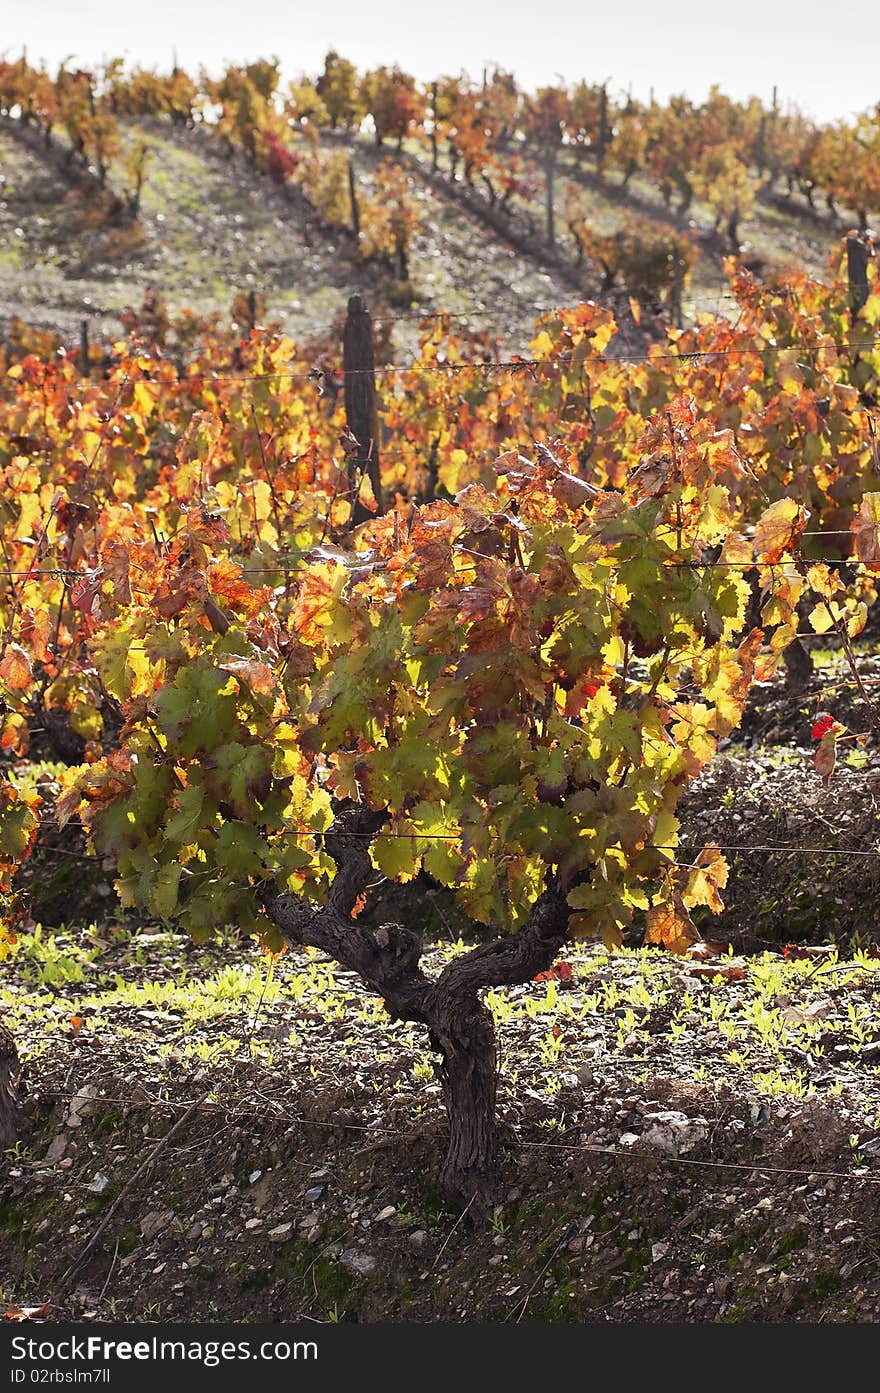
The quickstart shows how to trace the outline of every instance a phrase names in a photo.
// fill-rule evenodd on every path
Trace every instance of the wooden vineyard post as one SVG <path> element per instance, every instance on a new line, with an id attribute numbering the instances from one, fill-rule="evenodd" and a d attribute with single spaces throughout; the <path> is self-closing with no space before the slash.
<path id="1" fill-rule="evenodd" d="M 356 240 L 360 239 L 360 213 L 357 192 L 354 159 L 351 155 L 348 162 L 348 179 L 351 210 L 352 230 Z"/>
<path id="2" fill-rule="evenodd" d="M 256 293 L 253 288 L 248 291 L 247 298 L 249 322 L 249 327 L 251 334 L 256 329 L 257 309 Z"/>
<path id="3" fill-rule="evenodd" d="M 676 248 L 673 252 L 673 278 L 671 306 L 674 322 L 677 328 L 681 329 L 683 325 L 683 299 L 684 277 L 684 262 L 680 251 Z"/>
<path id="4" fill-rule="evenodd" d="M 435 81 L 432 85 L 431 96 L 431 134 L 430 138 L 431 142 L 431 169 L 432 173 L 436 173 L 438 165 L 437 121 L 438 86 Z"/>
<path id="5" fill-rule="evenodd" d="M 870 255 L 870 247 L 867 239 L 854 232 L 850 232 L 846 237 L 847 273 L 849 285 L 851 320 L 854 325 L 861 309 L 867 301 L 869 292 L 868 273 L 868 263 Z"/>
<path id="6" fill-rule="evenodd" d="M 381 488 L 372 319 L 360 294 L 350 296 L 343 340 L 344 403 L 348 430 L 354 441 L 349 461 L 349 496 L 352 501 L 352 524 L 360 523 L 370 515 L 359 499 L 360 481 L 364 475 L 368 476 L 377 505 L 381 508 Z"/>
<path id="7" fill-rule="evenodd" d="M 81 321 L 80 345 L 81 363 L 81 375 L 87 379 L 90 375 L 90 356 L 89 333 L 89 322 L 86 318 Z"/>
<path id="8" fill-rule="evenodd" d="M 546 238 L 548 243 L 552 248 L 555 244 L 555 177 L 556 155 L 555 147 L 549 147 L 545 157 L 545 198 Z"/>
<path id="9" fill-rule="evenodd" d="M 599 168 L 603 165 L 608 143 L 608 110 L 607 83 L 603 83 L 600 92 L 599 127 L 598 144 L 598 162 Z"/>

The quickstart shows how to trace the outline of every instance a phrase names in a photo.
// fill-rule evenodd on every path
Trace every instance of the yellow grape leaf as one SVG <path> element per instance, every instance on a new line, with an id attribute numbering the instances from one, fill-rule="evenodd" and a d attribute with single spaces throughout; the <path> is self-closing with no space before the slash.
<path id="1" fill-rule="evenodd" d="M 846 626 L 849 637 L 855 637 L 862 632 L 867 622 L 868 614 L 868 609 L 867 604 L 863 601 L 859 601 L 847 620 Z"/>
<path id="2" fill-rule="evenodd" d="M 348 499 L 342 498 L 337 498 L 332 501 L 330 512 L 330 519 L 331 525 L 335 528 L 342 528 L 349 522 L 351 515 L 351 505 Z"/>
<path id="3" fill-rule="evenodd" d="M 392 834 L 378 835 L 370 849 L 373 864 L 391 880 L 404 881 L 412 880 L 420 867 L 421 857 L 417 848 L 418 840 L 415 834 L 411 837 Z"/>
<path id="4" fill-rule="evenodd" d="M 545 358 L 549 357 L 553 354 L 555 345 L 553 340 L 550 335 L 546 330 L 542 330 L 532 341 L 530 347 L 532 354 L 535 358 Z"/>
<path id="5" fill-rule="evenodd" d="M 703 692 L 715 705 L 714 733 L 721 739 L 738 727 L 756 670 L 759 650 L 763 641 L 763 630 L 754 627 L 734 652 L 718 648 L 707 667 L 703 681 Z"/>
<path id="6" fill-rule="evenodd" d="M 461 484 L 462 472 L 468 461 L 468 453 L 463 449 L 458 447 L 451 450 L 449 454 L 441 463 L 439 469 L 439 480 L 448 491 L 453 494 L 458 492 Z"/>
<path id="7" fill-rule="evenodd" d="M 810 566 L 807 572 L 807 580 L 809 585 L 816 593 L 824 598 L 829 599 L 836 593 L 845 588 L 837 573 L 832 571 L 826 563 L 817 563 Z"/>
<path id="8" fill-rule="evenodd" d="M 772 651 L 776 653 L 780 653 L 797 639 L 797 632 L 795 627 L 791 624 L 783 624 L 776 629 L 771 637 L 770 644 Z"/>
<path id="9" fill-rule="evenodd" d="M 678 703 L 673 708 L 676 719 L 671 731 L 672 738 L 686 753 L 688 767 L 692 773 L 698 772 L 699 768 L 709 763 L 715 753 L 717 746 L 715 727 L 716 713 L 703 703 Z"/>
<path id="10" fill-rule="evenodd" d="M 809 617 L 809 623 L 817 634 L 823 634 L 834 627 L 834 619 L 827 604 L 823 601 L 815 606 L 811 611 Z"/>

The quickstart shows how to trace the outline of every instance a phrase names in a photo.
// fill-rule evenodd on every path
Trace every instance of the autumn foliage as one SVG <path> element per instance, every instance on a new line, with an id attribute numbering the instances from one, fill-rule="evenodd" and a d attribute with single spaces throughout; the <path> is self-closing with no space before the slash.
<path id="1" fill-rule="evenodd" d="M 529 370 L 489 371 L 438 323 L 413 366 L 388 379 L 383 401 L 383 491 L 394 506 L 353 532 L 340 419 L 327 416 L 306 363 L 287 339 L 257 334 L 237 343 L 209 326 L 183 370 L 160 351 L 123 345 L 108 381 L 83 383 L 70 358 L 27 356 L 7 369 L 2 388 L 4 509 L 1 672 L 8 774 L 1 811 L 7 880 L 34 840 L 34 800 L 15 771 L 40 710 L 65 712 L 87 758 L 64 775 L 58 815 L 81 817 L 96 849 L 117 862 L 121 898 L 204 934 L 225 921 L 271 935 L 251 888 L 266 878 L 319 901 L 332 867 L 321 842 L 339 800 L 365 804 L 388 815 L 371 855 L 385 876 L 408 880 L 421 869 L 455 890 L 473 917 L 515 929 L 550 872 L 571 883 L 572 931 L 617 937 L 636 912 L 647 916 L 649 936 L 674 945 L 694 935 L 690 909 L 718 906 L 725 873 L 715 852 L 684 873 L 675 863 L 677 798 L 739 720 L 752 679 L 768 679 L 805 614 L 813 632 L 859 633 L 876 592 L 878 516 L 876 290 L 852 327 L 844 290 L 789 277 L 767 290 L 732 270 L 740 316 L 673 335 L 636 364 L 613 358 L 613 319 L 589 303 L 547 318 L 537 331 Z M 848 582 L 826 558 L 851 527 L 860 561 Z M 752 585 L 760 592 L 759 626 L 743 627 Z"/>
<path id="2" fill-rule="evenodd" d="M 5 945 L 28 910 L 16 878 L 47 818 L 82 823 L 90 852 L 112 864 L 121 904 L 182 925 L 199 940 L 230 923 L 276 949 L 284 942 L 320 945 L 380 990 L 393 1014 L 424 1023 L 442 1046 L 441 1077 L 453 1127 L 443 1183 L 460 1200 L 495 1173 L 494 1054 L 480 990 L 546 972 L 566 938 L 599 935 L 611 946 L 637 921 L 649 942 L 680 952 L 697 940 L 699 916 L 720 909 L 728 870 L 718 845 L 679 860 L 677 803 L 740 722 L 752 684 L 769 680 L 800 631 L 834 634 L 848 657 L 875 601 L 880 555 L 880 461 L 877 442 L 880 297 L 873 265 L 865 304 L 854 314 L 841 254 L 827 285 L 788 272 L 765 284 L 729 263 L 736 318 L 705 317 L 634 356 L 619 355 L 612 313 L 588 301 L 543 317 L 526 358 L 486 362 L 486 343 L 438 316 L 427 322 L 416 360 L 381 376 L 381 492 L 356 474 L 340 401 L 326 396 L 310 355 L 237 308 L 238 329 L 169 312 L 155 294 L 134 314 L 102 380 L 83 379 L 74 356 L 22 331 L 0 377 L 0 746 L 0 881 Z M 363 915 L 376 878 L 449 887 L 467 913 L 499 935 L 430 980 L 419 970 L 419 937 L 407 926 L 373 935 Z M 32 729 L 62 723 L 75 752 L 52 786 L 32 784 L 26 764 Z M 829 711 L 815 721 L 816 775 L 828 782 L 845 729 Z M 393 241 L 407 191 L 401 182 L 384 231 Z M 260 96 L 274 78 L 264 69 L 244 78 Z M 369 515 L 355 526 L 356 499 Z"/>

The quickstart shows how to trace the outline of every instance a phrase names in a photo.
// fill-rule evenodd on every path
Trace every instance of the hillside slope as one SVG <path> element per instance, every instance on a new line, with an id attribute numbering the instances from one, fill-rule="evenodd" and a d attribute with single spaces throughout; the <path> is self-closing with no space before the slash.
<path id="1" fill-rule="evenodd" d="M 524 351 L 539 311 L 587 296 L 603 298 L 595 269 L 574 270 L 564 233 L 557 254 L 541 251 L 541 194 L 517 211 L 535 227 L 528 252 L 481 219 L 479 194 L 463 207 L 458 190 L 431 176 L 425 161 L 407 158 L 422 219 L 409 258 L 415 302 L 388 311 L 389 298 L 399 301 L 389 273 L 377 264 L 359 262 L 352 237 L 326 226 L 294 184 L 280 188 L 249 170 L 240 157 L 227 155 L 205 130 L 182 131 L 154 122 L 133 125 L 130 138 L 146 139 L 151 155 L 139 222 L 130 225 L 101 223 L 92 186 L 70 181 L 59 156 L 7 119 L 0 126 L 0 327 L 16 314 L 29 323 L 74 337 L 84 316 L 92 321 L 93 341 L 108 341 L 118 333 L 124 307 L 139 304 L 148 286 L 162 290 L 171 309 L 227 313 L 234 295 L 253 288 L 265 298 L 266 314 L 302 342 L 326 331 L 354 289 L 364 294 L 372 307 L 405 320 L 416 311 L 447 310 L 501 339 L 507 352 Z M 566 182 L 577 181 L 598 233 L 610 233 L 631 215 L 645 215 L 687 231 L 699 241 L 700 257 L 683 304 L 686 315 L 725 309 L 724 240 L 713 233 L 711 213 L 696 203 L 685 218 L 665 208 L 655 189 L 635 178 L 627 188 L 563 161 L 557 181 L 557 207 L 562 207 Z M 827 258 L 848 223 L 767 195 L 742 228 L 742 254 L 766 265 L 792 265 L 821 276 Z M 368 181 L 376 153 L 366 143 L 356 152 L 361 177 Z M 395 347 L 409 347 L 417 324 L 397 323 Z"/>

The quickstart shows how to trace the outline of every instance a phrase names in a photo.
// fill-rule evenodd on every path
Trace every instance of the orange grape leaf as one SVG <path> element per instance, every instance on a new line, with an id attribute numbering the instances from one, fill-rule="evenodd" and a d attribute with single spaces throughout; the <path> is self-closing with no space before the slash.
<path id="1" fill-rule="evenodd" d="M 821 777 L 825 787 L 829 787 L 836 763 L 836 755 L 837 733 L 833 726 L 820 740 L 813 758 L 814 766 Z"/>
<path id="2" fill-rule="evenodd" d="M 837 951 L 836 945 L 822 945 L 814 946 L 792 943 L 783 945 L 782 954 L 784 961 L 790 961 L 825 958 Z"/>
<path id="3" fill-rule="evenodd" d="M 746 973 L 742 964 L 737 961 L 719 959 L 715 962 L 696 962 L 689 969 L 690 975 L 705 979 L 720 978 L 728 982 L 746 980 Z"/>
<path id="4" fill-rule="evenodd" d="M 665 947 L 668 951 L 681 955 L 700 939 L 700 935 L 689 914 L 680 895 L 676 892 L 672 902 L 665 902 L 650 909 L 646 916 L 645 944 Z"/>
<path id="5" fill-rule="evenodd" d="M 537 982 L 549 981 L 572 982 L 574 975 L 573 968 L 568 961 L 559 961 L 546 970 L 538 973 L 533 980 Z"/>
<path id="6" fill-rule="evenodd" d="M 728 945 L 722 941 L 704 939 L 694 944 L 688 953 L 688 958 L 700 962 L 716 958 L 726 953 Z"/>
<path id="7" fill-rule="evenodd" d="M 48 1301 L 38 1306 L 9 1306 L 5 1313 L 5 1320 L 18 1322 L 41 1321 L 48 1320 L 52 1312 L 52 1305 Z"/>
<path id="8" fill-rule="evenodd" d="M 793 550 L 806 525 L 808 515 L 806 510 L 793 499 L 783 498 L 774 503 L 761 515 L 755 526 L 754 542 L 756 557 L 762 562 L 773 563 L 779 560 L 785 552 Z"/>
<path id="9" fill-rule="evenodd" d="M 683 904 L 690 909 L 702 904 L 719 914 L 724 908 L 719 892 L 728 882 L 728 868 L 727 863 L 718 846 L 714 844 L 706 847 L 701 853 L 688 875 L 682 894 Z"/>
<path id="10" fill-rule="evenodd" d="M 17 643 L 10 643 L 0 663 L 0 675 L 6 683 L 9 689 L 14 692 L 21 692 L 28 688 L 32 680 L 32 670 L 30 660 L 26 652 Z"/>
<path id="11" fill-rule="evenodd" d="M 867 565 L 880 565 L 880 492 L 868 492 L 863 495 L 859 509 L 851 524 L 851 529 L 854 533 L 858 555 L 861 562 Z"/>
<path id="12" fill-rule="evenodd" d="M 252 692 L 261 695 L 268 695 L 272 693 L 275 683 L 272 669 L 266 663 L 236 655 L 228 655 L 217 665 L 224 671 L 230 672 L 237 679 L 245 683 Z"/>

